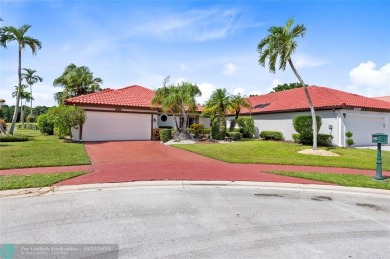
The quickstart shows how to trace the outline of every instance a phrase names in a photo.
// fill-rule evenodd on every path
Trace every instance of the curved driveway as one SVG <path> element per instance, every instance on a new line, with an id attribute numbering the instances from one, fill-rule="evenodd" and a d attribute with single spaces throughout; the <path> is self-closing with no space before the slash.
<path id="1" fill-rule="evenodd" d="M 156 141 L 125 141 L 123 142 L 109 142 L 85 143 L 86 149 L 91 160 L 94 171 L 93 173 L 88 174 L 61 182 L 62 185 L 137 181 L 160 180 L 209 180 L 232 181 L 251 181 L 274 182 L 325 184 L 321 182 L 314 181 L 270 174 L 264 172 L 273 170 L 321 172 L 333 172 L 369 174 L 373 175 L 374 171 L 366 170 L 327 168 L 296 166 L 267 165 L 257 164 L 231 164 L 209 158 L 193 153 L 164 145 Z"/>

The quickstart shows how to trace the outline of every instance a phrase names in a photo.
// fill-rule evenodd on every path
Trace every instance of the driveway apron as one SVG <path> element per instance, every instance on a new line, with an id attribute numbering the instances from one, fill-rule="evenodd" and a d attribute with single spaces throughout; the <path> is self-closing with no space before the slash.
<path id="1" fill-rule="evenodd" d="M 66 180 L 59 184 L 63 185 L 101 183 L 158 180 L 202 180 L 241 181 L 284 182 L 289 183 L 325 184 L 321 182 L 263 173 L 268 167 L 264 165 L 231 164 L 209 158 L 193 153 L 164 145 L 156 141 L 125 141 L 121 142 L 92 142 L 84 144 L 91 160 L 94 172 L 78 177 Z"/>

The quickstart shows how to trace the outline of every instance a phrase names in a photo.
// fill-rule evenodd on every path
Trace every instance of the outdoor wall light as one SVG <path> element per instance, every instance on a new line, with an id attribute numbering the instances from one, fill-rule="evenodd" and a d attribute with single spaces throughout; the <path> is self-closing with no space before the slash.
<path id="1" fill-rule="evenodd" d="M 343 117 L 346 118 L 346 113 L 343 113 Z"/>

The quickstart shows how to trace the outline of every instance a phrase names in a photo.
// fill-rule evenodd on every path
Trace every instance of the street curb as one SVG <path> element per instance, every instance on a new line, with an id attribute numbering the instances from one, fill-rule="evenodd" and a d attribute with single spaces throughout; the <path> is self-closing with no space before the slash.
<path id="1" fill-rule="evenodd" d="M 321 192 L 328 192 L 349 194 L 381 197 L 390 199 L 390 190 L 340 186 L 328 185 L 302 184 L 281 183 L 271 182 L 226 181 L 186 181 L 146 181 L 132 182 L 112 183 L 96 184 L 74 185 L 57 186 L 37 188 L 32 188 L 0 191 L 0 199 L 19 198 L 48 195 L 65 194 L 83 192 L 108 190 L 119 190 L 141 188 L 241 188 L 264 189 L 270 189 L 312 192 L 310 191 Z"/>

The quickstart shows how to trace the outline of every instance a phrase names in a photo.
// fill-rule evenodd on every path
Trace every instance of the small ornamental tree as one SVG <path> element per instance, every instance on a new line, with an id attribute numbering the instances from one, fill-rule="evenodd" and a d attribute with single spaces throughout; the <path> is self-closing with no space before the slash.
<path id="1" fill-rule="evenodd" d="M 49 120 L 53 122 L 55 128 L 54 130 L 55 134 L 62 138 L 67 135 L 70 135 L 72 139 L 71 128 L 77 126 L 82 125 L 85 121 L 85 114 L 84 110 L 78 107 L 74 106 L 64 106 L 62 105 L 58 107 L 53 107 L 48 110 L 48 114 Z"/>
<path id="2" fill-rule="evenodd" d="M 352 140 L 353 133 L 349 131 L 348 130 L 345 134 L 346 138 L 347 136 L 346 143 L 347 144 L 349 148 L 350 147 L 354 144 L 353 138 Z"/>
<path id="3" fill-rule="evenodd" d="M 252 116 L 243 116 L 238 118 L 237 123 L 240 129 L 241 134 L 242 133 L 244 138 L 253 138 L 253 137 L 255 130 L 254 120 Z"/>
<path id="4" fill-rule="evenodd" d="M 297 116 L 293 118 L 293 124 L 295 131 L 299 133 L 299 137 L 300 141 L 299 142 L 303 144 L 311 144 L 313 141 L 312 119 L 312 116 L 308 115 L 303 115 L 301 116 Z M 322 123 L 321 118 L 320 116 L 316 116 L 317 134 L 321 127 Z"/>

